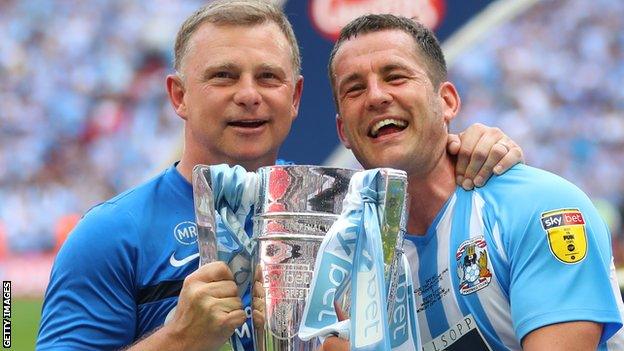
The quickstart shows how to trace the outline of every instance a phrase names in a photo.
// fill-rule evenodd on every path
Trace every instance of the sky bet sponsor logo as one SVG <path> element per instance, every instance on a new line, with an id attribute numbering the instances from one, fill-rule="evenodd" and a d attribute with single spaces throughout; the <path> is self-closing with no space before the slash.
<path id="1" fill-rule="evenodd" d="M 336 312 L 334 306 L 336 291 L 341 285 L 344 279 L 349 276 L 350 265 L 348 262 L 328 253 L 324 253 L 322 259 L 323 264 L 320 269 L 315 283 L 316 287 L 313 294 L 310 298 L 309 308 L 310 308 L 305 324 L 313 328 L 321 328 L 336 322 L 337 318 Z"/>
<path id="2" fill-rule="evenodd" d="M 396 293 L 394 310 L 392 313 L 392 317 L 390 321 L 391 344 L 392 348 L 396 348 L 406 342 L 408 337 L 408 323 L 407 319 L 409 311 L 409 306 L 407 298 L 408 296 L 408 288 L 405 274 L 400 274 L 397 286 Z"/>
<path id="3" fill-rule="evenodd" d="M 179 243 L 186 245 L 191 245 L 196 244 L 198 236 L 197 227 L 195 223 L 190 221 L 186 221 L 178 224 L 174 229 L 174 236 Z"/>
<path id="4" fill-rule="evenodd" d="M 11 348 L 11 281 L 3 281 L 3 344 L 2 342 L 3 348 Z"/>
<path id="5" fill-rule="evenodd" d="M 546 230 L 556 227 L 570 225 L 580 225 L 585 224 L 583 217 L 579 210 L 575 209 L 565 209 L 563 210 L 558 210 L 543 214 L 541 219 L 543 227 Z"/>
<path id="6" fill-rule="evenodd" d="M 542 213 L 541 218 L 542 225 L 547 234 L 550 251 L 560 261 L 567 264 L 574 264 L 580 262 L 586 257 L 587 251 L 587 241 L 585 229 L 585 222 L 581 212 L 577 209 L 560 209 Z"/>

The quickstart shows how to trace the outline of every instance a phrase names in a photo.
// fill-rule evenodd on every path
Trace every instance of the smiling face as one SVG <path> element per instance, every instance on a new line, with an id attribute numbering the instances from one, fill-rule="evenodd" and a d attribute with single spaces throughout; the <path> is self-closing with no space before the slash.
<path id="1" fill-rule="evenodd" d="M 358 160 L 365 168 L 390 167 L 404 170 L 411 174 L 429 172 L 445 153 L 448 123 L 455 115 L 459 107 L 459 96 L 451 83 L 445 82 L 438 87 L 433 86 L 412 37 L 401 30 L 384 30 L 359 35 L 342 43 L 337 52 L 333 62 L 334 81 L 339 113 L 337 120 L 338 133 L 345 146 L 351 149 Z"/>
<path id="2" fill-rule="evenodd" d="M 185 120 L 185 153 L 192 153 L 191 158 L 198 162 L 212 164 L 218 163 L 239 164 L 252 171 L 260 166 L 274 164 L 280 146 L 286 137 L 297 114 L 302 88 L 302 77 L 295 77 L 291 61 L 291 51 L 287 39 L 274 22 L 266 22 L 261 24 L 248 26 L 202 24 L 190 39 L 188 52 L 185 56 L 180 69 L 181 77 L 168 77 L 168 89 L 177 114 Z"/>

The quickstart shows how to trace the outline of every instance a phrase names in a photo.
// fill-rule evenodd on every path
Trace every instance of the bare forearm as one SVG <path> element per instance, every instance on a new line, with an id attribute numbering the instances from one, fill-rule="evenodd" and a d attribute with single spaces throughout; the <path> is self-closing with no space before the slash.
<path id="1" fill-rule="evenodd" d="M 593 322 L 583 321 L 572 322 L 553 324 L 537 329 L 528 334 L 522 341 L 523 350 L 528 351 L 548 350 L 553 351 L 583 351 L 596 350 L 602 331 L 602 324 Z"/>
<path id="2" fill-rule="evenodd" d="M 176 337 L 175 333 L 167 327 L 162 327 L 151 334 L 143 338 L 134 344 L 122 350 L 129 351 L 153 351 L 166 349 L 173 351 L 184 350 L 184 346 L 180 337 Z"/>

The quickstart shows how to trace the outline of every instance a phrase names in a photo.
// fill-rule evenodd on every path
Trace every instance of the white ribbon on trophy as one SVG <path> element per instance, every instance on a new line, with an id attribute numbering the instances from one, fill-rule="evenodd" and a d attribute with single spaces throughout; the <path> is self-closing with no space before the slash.
<path id="1" fill-rule="evenodd" d="M 404 254 L 399 261 L 399 277 L 392 316 L 388 316 L 387 305 L 387 294 L 388 282 L 384 282 L 384 266 L 377 201 L 380 197 L 380 191 L 377 187 L 380 169 L 357 172 L 351 179 L 347 195 L 344 200 L 341 215 L 332 226 L 324 238 L 316 261 L 313 279 L 298 334 L 303 341 L 317 337 L 324 338 L 331 335 L 337 335 L 350 341 L 350 350 L 387 350 L 404 351 L 421 349 L 414 300 L 413 286 L 410 269 Z M 335 308 L 336 304 L 351 282 L 350 319 L 339 322 Z"/>

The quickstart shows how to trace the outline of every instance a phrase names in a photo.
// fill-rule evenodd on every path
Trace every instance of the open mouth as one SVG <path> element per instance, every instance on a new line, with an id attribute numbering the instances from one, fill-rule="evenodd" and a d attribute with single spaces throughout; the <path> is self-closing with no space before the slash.
<path id="1" fill-rule="evenodd" d="M 407 127 L 408 123 L 404 121 L 396 119 L 384 119 L 375 123 L 371 128 L 369 132 L 369 137 L 376 138 L 387 135 L 399 132 L 403 130 Z"/>
<path id="2" fill-rule="evenodd" d="M 228 122 L 229 127 L 230 126 L 243 128 L 247 128 L 251 129 L 260 127 L 267 123 L 267 121 L 265 120 L 244 120 L 239 121 L 236 121 Z"/>

